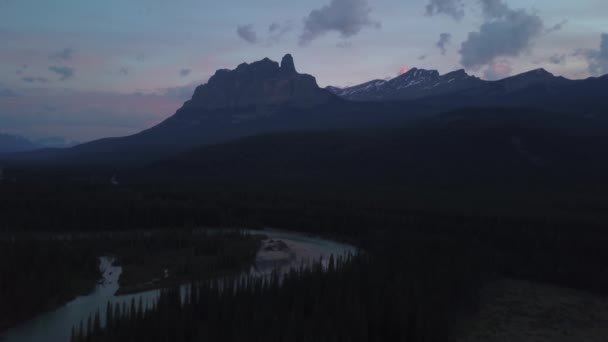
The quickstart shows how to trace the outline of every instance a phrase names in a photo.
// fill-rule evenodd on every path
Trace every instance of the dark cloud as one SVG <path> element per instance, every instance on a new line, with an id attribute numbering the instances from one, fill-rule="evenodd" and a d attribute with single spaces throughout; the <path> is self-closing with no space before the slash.
<path id="1" fill-rule="evenodd" d="M 129 74 L 129 69 L 126 67 L 121 67 L 119 70 L 119 74 L 125 76 Z"/>
<path id="2" fill-rule="evenodd" d="M 269 30 L 267 30 L 271 33 L 273 33 L 279 30 L 281 26 L 279 23 L 275 22 L 274 22 L 269 26 Z"/>
<path id="3" fill-rule="evenodd" d="M 63 81 L 67 80 L 73 77 L 75 73 L 75 72 L 74 68 L 68 67 L 63 66 L 63 67 L 56 66 L 52 66 L 47 69 L 59 75 L 60 76 L 60 80 Z"/>
<path id="4" fill-rule="evenodd" d="M 588 62 L 588 70 L 591 75 L 596 76 L 602 76 L 608 73 L 608 34 L 602 32 L 600 46 L 599 50 L 593 49 L 580 49 L 575 52 L 574 56 L 581 56 L 585 58 Z"/>
<path id="5" fill-rule="evenodd" d="M 561 64 L 565 62 L 567 57 L 566 56 L 565 54 L 556 54 L 549 57 L 549 62 L 553 64 Z"/>
<path id="6" fill-rule="evenodd" d="M 558 23 L 547 29 L 546 28 L 546 33 L 548 34 L 562 30 L 563 28 L 568 22 L 567 20 L 563 20 L 562 22 Z"/>
<path id="7" fill-rule="evenodd" d="M 0 98 L 5 97 L 13 97 L 18 96 L 17 93 L 10 89 L 6 88 L 0 88 Z"/>
<path id="8" fill-rule="evenodd" d="M 484 73 L 484 78 L 487 80 L 497 80 L 505 78 L 511 75 L 512 69 L 510 65 L 506 62 L 498 62 L 490 64 L 485 70 Z"/>
<path id="9" fill-rule="evenodd" d="M 460 51 L 462 65 L 467 68 L 478 69 L 493 62 L 498 57 L 516 57 L 529 49 L 536 38 L 544 32 L 543 20 L 537 15 L 523 10 L 512 10 L 500 0 L 481 0 L 482 8 L 486 21 L 480 26 L 479 31 L 469 33 L 466 41 L 462 43 Z"/>
<path id="10" fill-rule="evenodd" d="M 269 26 L 268 31 L 268 35 L 267 42 L 268 40 L 268 45 L 272 45 L 279 42 L 282 37 L 293 29 L 294 26 L 292 21 L 286 21 L 282 23 L 274 22 Z"/>
<path id="11" fill-rule="evenodd" d="M 451 17 L 456 20 L 459 20 L 463 18 L 465 14 L 464 11 L 464 6 L 462 0 L 429 0 L 429 2 L 426 6 L 426 16 L 432 16 L 442 14 L 447 15 Z"/>
<path id="12" fill-rule="evenodd" d="M 304 30 L 300 37 L 300 45 L 306 45 L 315 39 L 329 32 L 335 31 L 339 33 L 342 38 L 348 38 L 357 34 L 363 29 L 367 27 L 379 27 L 380 23 L 371 18 L 372 9 L 366 0 L 332 0 L 330 4 L 319 9 L 313 10 L 304 20 Z"/>
<path id="13" fill-rule="evenodd" d="M 238 26 L 237 29 L 237 33 L 239 37 L 249 43 L 254 44 L 258 42 L 257 32 L 252 24 L 248 24 L 246 25 Z"/>
<path id="14" fill-rule="evenodd" d="M 441 33 L 438 41 L 436 44 L 437 47 L 441 50 L 441 54 L 444 55 L 446 54 L 446 47 L 451 43 L 451 39 L 452 37 L 450 33 Z"/>
<path id="15" fill-rule="evenodd" d="M 191 69 L 181 69 L 179 73 L 180 77 L 186 77 L 190 75 L 191 73 Z"/>
<path id="16" fill-rule="evenodd" d="M 480 0 L 481 5 L 483 14 L 487 18 L 498 18 L 506 16 L 509 12 L 513 11 L 501 0 Z"/>
<path id="17" fill-rule="evenodd" d="M 29 83 L 49 83 L 49 81 L 47 78 L 41 77 L 26 77 L 22 78 L 22 81 Z"/>
<path id="18" fill-rule="evenodd" d="M 75 52 L 75 50 L 71 48 L 64 48 L 64 49 L 58 52 L 51 55 L 50 58 L 53 59 L 57 60 L 70 61 L 72 58 Z"/>

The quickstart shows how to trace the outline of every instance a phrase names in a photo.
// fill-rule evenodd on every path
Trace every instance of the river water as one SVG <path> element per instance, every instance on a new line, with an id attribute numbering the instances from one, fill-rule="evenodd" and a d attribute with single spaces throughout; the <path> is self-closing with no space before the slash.
<path id="1" fill-rule="evenodd" d="M 134 298 L 137 303 L 141 299 L 145 305 L 151 305 L 160 294 L 160 290 L 153 290 L 140 293 L 121 296 L 114 296 L 119 287 L 118 281 L 122 268 L 118 266 L 112 266 L 113 259 L 109 257 L 101 257 L 100 267 L 103 273 L 103 279 L 89 295 L 78 297 L 66 304 L 53 310 L 42 314 L 20 325 L 10 329 L 0 336 L 0 341 L 15 342 L 61 342 L 70 340 L 72 327 L 78 327 L 82 320 L 86 328 L 86 319 L 99 311 L 102 324 L 105 324 L 105 314 L 107 303 L 111 302 L 113 306 L 124 303 L 128 306 Z M 250 274 L 267 275 L 277 268 L 282 271 L 321 259 L 327 261 L 330 255 L 341 256 L 357 251 L 353 246 L 348 245 L 299 233 L 276 230 L 264 230 L 251 233 L 261 233 L 268 236 L 268 240 L 281 240 L 289 246 L 289 252 L 265 251 L 263 247 L 258 253 L 255 265 L 249 272 Z"/>

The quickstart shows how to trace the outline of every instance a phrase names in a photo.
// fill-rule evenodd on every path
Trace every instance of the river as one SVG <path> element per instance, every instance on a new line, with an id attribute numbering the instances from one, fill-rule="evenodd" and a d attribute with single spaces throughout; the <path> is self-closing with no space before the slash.
<path id="1" fill-rule="evenodd" d="M 114 295 L 118 289 L 118 280 L 123 268 L 119 266 L 112 266 L 113 259 L 109 257 L 101 257 L 100 267 L 103 273 L 103 278 L 92 293 L 78 297 L 66 304 L 51 311 L 42 314 L 22 324 L 8 330 L 1 336 L 0 340 L 10 342 L 42 342 L 49 341 L 58 342 L 70 340 L 72 327 L 78 327 L 83 320 L 86 327 L 86 319 L 99 311 L 102 324 L 105 324 L 105 314 L 107 303 L 111 301 L 113 305 L 125 303 L 129 305 L 132 299 L 137 301 L 141 298 L 145 305 L 151 305 L 159 295 L 160 290 L 153 290 L 140 293 L 121 296 Z M 290 248 L 286 251 L 267 251 L 264 247 L 258 252 L 255 265 L 248 273 L 263 276 L 278 268 L 281 272 L 322 258 L 327 262 L 329 255 L 339 256 L 356 252 L 356 247 L 300 233 L 269 229 L 269 230 L 251 232 L 265 234 L 269 238 L 263 242 L 265 246 L 276 240 L 282 241 Z"/>

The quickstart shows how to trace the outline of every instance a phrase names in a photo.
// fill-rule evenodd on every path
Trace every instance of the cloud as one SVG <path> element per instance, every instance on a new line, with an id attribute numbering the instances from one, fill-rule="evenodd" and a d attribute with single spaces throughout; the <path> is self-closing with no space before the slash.
<path id="1" fill-rule="evenodd" d="M 293 27 L 293 22 L 289 20 L 282 23 L 274 22 L 269 26 L 268 31 L 271 36 L 280 36 L 290 31 Z"/>
<path id="2" fill-rule="evenodd" d="M 0 98 L 5 97 L 13 97 L 18 96 L 17 93 L 10 89 L 6 88 L 0 88 Z"/>
<path id="3" fill-rule="evenodd" d="M 257 32 L 252 24 L 248 24 L 246 25 L 238 26 L 237 29 L 237 35 L 242 39 L 249 43 L 254 44 L 258 42 Z"/>
<path id="4" fill-rule="evenodd" d="M 575 52 L 574 56 L 582 56 L 587 60 L 588 64 L 588 70 L 591 75 L 596 76 L 602 76 L 608 73 L 608 34 L 602 32 L 600 46 L 598 50 L 594 49 L 580 49 Z"/>
<path id="5" fill-rule="evenodd" d="M 488 66 L 484 72 L 484 78 L 487 80 L 497 80 L 502 79 L 511 75 L 512 69 L 508 62 L 501 62 L 493 63 Z"/>
<path id="6" fill-rule="evenodd" d="M 509 12 L 513 11 L 501 0 L 480 0 L 481 5 L 482 7 L 482 11 L 486 18 L 498 18 L 506 16 Z"/>
<path id="7" fill-rule="evenodd" d="M 269 26 L 268 31 L 268 36 L 267 41 L 268 41 L 267 45 L 272 45 L 279 42 L 284 35 L 292 30 L 294 25 L 292 21 L 289 20 L 282 23 L 274 22 Z"/>
<path id="8" fill-rule="evenodd" d="M 47 69 L 59 75 L 60 76 L 60 80 L 63 81 L 67 80 L 73 77 L 75 73 L 75 72 L 74 68 L 68 67 L 64 67 L 52 66 Z"/>
<path id="9" fill-rule="evenodd" d="M 119 70 L 119 74 L 125 76 L 129 74 L 129 69 L 126 67 L 121 67 Z"/>
<path id="10" fill-rule="evenodd" d="M 432 16 L 442 14 L 448 15 L 449 16 L 456 20 L 460 20 L 465 16 L 464 10 L 464 6 L 461 0 L 429 0 L 429 2 L 426 6 L 426 16 Z"/>
<path id="11" fill-rule="evenodd" d="M 446 46 L 450 44 L 451 40 L 452 37 L 450 33 L 441 33 L 438 41 L 436 44 L 437 47 L 441 50 L 441 54 L 444 55 L 446 54 Z"/>
<path id="12" fill-rule="evenodd" d="M 549 62 L 553 64 L 561 64 L 565 62 L 567 57 L 566 56 L 565 54 L 556 54 L 549 57 Z"/>
<path id="13" fill-rule="evenodd" d="M 273 33 L 279 30 L 280 26 L 280 24 L 276 22 L 273 22 L 269 27 L 269 32 L 272 33 Z"/>
<path id="14" fill-rule="evenodd" d="M 567 20 L 563 20 L 562 22 L 558 23 L 547 29 L 546 29 L 545 33 L 548 34 L 562 30 L 563 28 L 568 22 Z"/>
<path id="15" fill-rule="evenodd" d="M 428 56 L 427 54 L 422 54 L 424 55 L 420 55 L 418 58 L 418 60 L 422 60 L 421 61 L 426 59 Z"/>
<path id="16" fill-rule="evenodd" d="M 487 20 L 480 26 L 479 31 L 469 33 L 467 39 L 462 43 L 460 51 L 462 65 L 467 68 L 478 69 L 483 66 L 491 63 L 498 57 L 516 57 L 530 48 L 535 40 L 544 32 L 543 20 L 537 15 L 521 9 L 517 10 L 512 10 L 500 0 L 481 0 L 482 10 Z"/>
<path id="17" fill-rule="evenodd" d="M 372 9 L 366 0 L 332 0 L 330 4 L 318 9 L 313 10 L 304 20 L 304 30 L 300 37 L 300 45 L 307 45 L 315 39 L 332 31 L 338 32 L 342 38 L 348 38 L 356 35 L 365 28 L 370 27 L 380 27 L 380 23 L 371 18 Z"/>
<path id="18" fill-rule="evenodd" d="M 64 49 L 58 52 L 51 55 L 50 58 L 53 59 L 57 60 L 70 61 L 72 58 L 75 52 L 75 50 L 71 48 L 64 48 Z"/>
<path id="19" fill-rule="evenodd" d="M 293 22 L 289 20 L 282 22 L 274 22 L 270 24 L 267 31 L 261 35 L 259 35 L 253 24 L 242 25 L 237 27 L 237 35 L 242 39 L 251 44 L 262 44 L 266 47 L 272 46 L 279 42 L 284 35 L 293 29 Z"/>
<path id="20" fill-rule="evenodd" d="M 49 83 L 49 81 L 47 78 L 41 77 L 26 77 L 22 78 L 22 81 L 29 83 Z"/>
<path id="21" fill-rule="evenodd" d="M 181 69 L 179 72 L 180 77 L 186 77 L 190 75 L 192 70 L 190 69 Z"/>

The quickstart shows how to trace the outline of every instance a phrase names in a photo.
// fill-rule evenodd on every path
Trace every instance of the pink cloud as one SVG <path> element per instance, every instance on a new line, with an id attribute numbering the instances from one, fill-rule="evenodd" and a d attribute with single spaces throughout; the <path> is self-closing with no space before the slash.
<path id="1" fill-rule="evenodd" d="M 496 80 L 504 78 L 510 76 L 512 72 L 512 68 L 510 64 L 505 61 L 500 62 L 496 62 L 489 65 L 484 72 L 484 78 L 488 80 Z"/>

